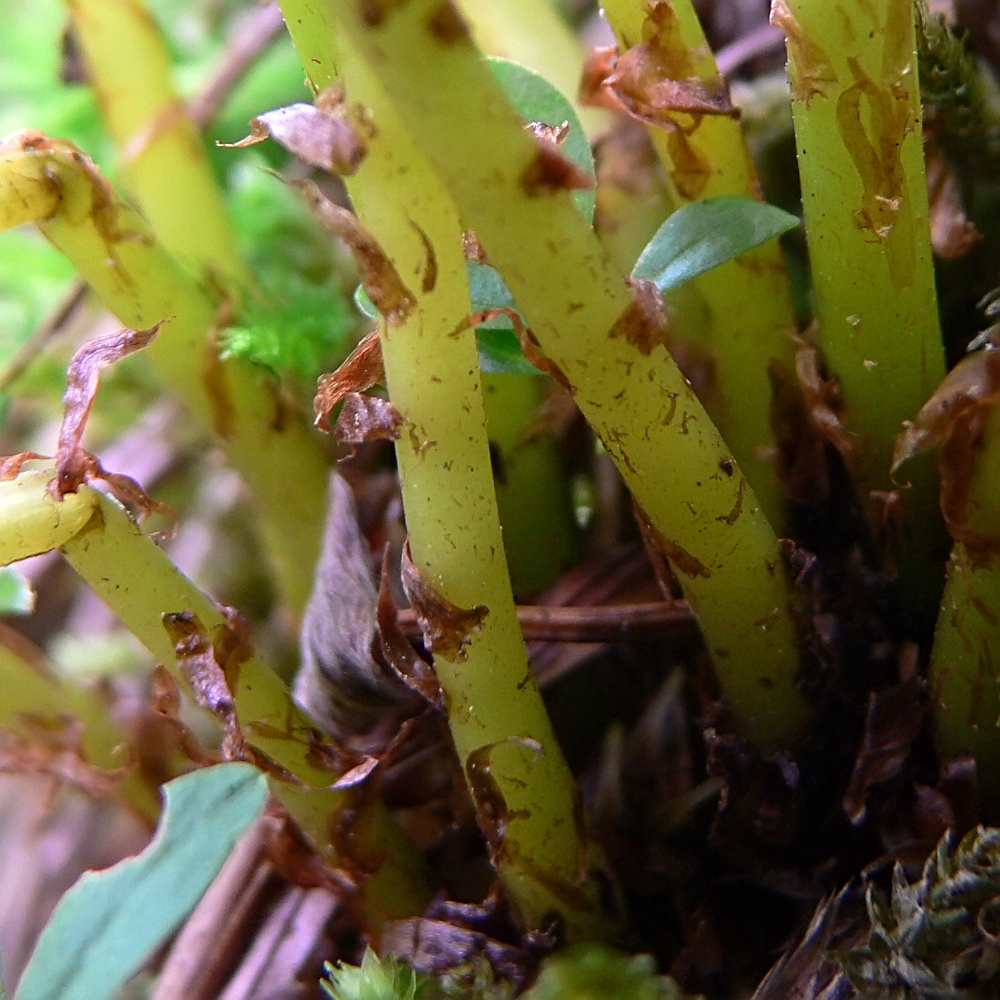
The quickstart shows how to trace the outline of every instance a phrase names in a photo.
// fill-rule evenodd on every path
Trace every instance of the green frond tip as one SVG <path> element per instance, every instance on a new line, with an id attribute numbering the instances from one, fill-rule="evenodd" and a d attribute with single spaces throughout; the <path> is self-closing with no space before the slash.
<path id="1" fill-rule="evenodd" d="M 673 979 L 657 974 L 653 958 L 648 955 L 628 955 L 600 945 L 587 944 L 573 947 L 544 961 L 538 980 L 523 996 L 523 1000 L 684 1000 L 684 996 Z"/>
<path id="2" fill-rule="evenodd" d="M 572 947 L 544 960 L 536 983 L 522 995 L 522 1000 L 695 1000 L 682 993 L 673 979 L 657 974 L 654 959 L 648 955 L 629 955 L 595 943 Z M 510 1000 L 514 991 L 513 984 L 495 978 L 485 961 L 454 969 L 438 978 L 414 970 L 391 956 L 381 959 L 369 947 L 359 967 L 340 963 L 335 967 L 327 963 L 327 978 L 321 982 L 324 992 L 333 1000 Z"/>
<path id="3" fill-rule="evenodd" d="M 382 959 L 369 947 L 365 953 L 360 967 L 339 962 L 336 967 L 326 962 L 327 977 L 320 982 L 324 992 L 333 1000 L 419 1000 L 429 1000 L 434 982 L 430 976 L 419 972 L 389 956 Z"/>

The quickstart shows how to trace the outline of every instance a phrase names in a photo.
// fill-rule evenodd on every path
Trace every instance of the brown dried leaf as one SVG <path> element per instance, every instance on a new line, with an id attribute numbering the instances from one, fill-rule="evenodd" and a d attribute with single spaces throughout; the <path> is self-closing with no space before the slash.
<path id="1" fill-rule="evenodd" d="M 874 785 L 889 781 L 899 775 L 908 759 L 914 742 L 924 722 L 926 706 L 926 686 L 919 677 L 914 676 L 890 689 L 870 695 L 863 739 L 856 758 L 851 779 L 843 799 L 844 809 L 853 824 L 858 825 L 864 820 L 869 792 Z"/>
<path id="2" fill-rule="evenodd" d="M 649 355 L 654 347 L 661 344 L 666 345 L 669 337 L 669 323 L 662 295 L 654 282 L 647 280 L 626 277 L 624 282 L 636 292 L 631 303 L 612 328 L 609 335 L 611 339 L 622 337 L 634 346 L 644 355 Z"/>
<path id="3" fill-rule="evenodd" d="M 1000 400 L 1000 350 L 992 346 L 1000 331 L 999 327 L 992 332 L 986 348 L 966 356 L 947 375 L 913 422 L 906 421 L 902 432 L 896 439 L 892 468 L 893 475 L 908 460 L 934 447 L 940 447 L 939 465 L 941 472 L 941 509 L 952 535 L 973 548 L 993 548 L 992 541 L 963 528 L 971 482 L 980 447 L 983 425 L 987 415 Z"/>
<path id="4" fill-rule="evenodd" d="M 158 513 L 171 520 L 171 526 L 162 533 L 165 537 L 172 537 L 178 524 L 178 516 L 169 505 L 151 498 L 134 479 L 123 474 L 107 472 L 95 456 L 81 450 L 87 481 L 99 481 L 104 483 L 112 495 L 121 503 L 132 511 L 139 521 L 153 513 Z"/>
<path id="5" fill-rule="evenodd" d="M 383 559 L 382 574 L 378 598 L 377 619 L 377 630 L 384 659 L 406 685 L 418 694 L 427 703 L 439 710 L 446 710 L 447 702 L 445 693 L 432 666 L 424 660 L 410 642 L 399 623 L 397 609 L 392 597 L 389 581 L 388 549 Z"/>
<path id="6" fill-rule="evenodd" d="M 235 143 L 217 142 L 218 147 L 241 148 L 272 139 L 303 162 L 331 173 L 347 176 L 354 174 L 365 156 L 372 131 L 369 124 L 360 122 L 345 105 L 342 87 L 327 90 L 317 98 L 316 104 L 297 103 L 267 112 L 250 120 L 251 134 Z"/>
<path id="7" fill-rule="evenodd" d="M 377 756 L 373 755 L 367 757 L 360 763 L 356 765 L 346 772 L 331 786 L 336 789 L 350 788 L 363 783 L 379 765 L 381 759 Z"/>
<path id="8" fill-rule="evenodd" d="M 64 412 L 55 459 L 57 474 L 50 489 L 59 500 L 67 493 L 74 493 L 88 478 L 89 466 L 80 442 L 98 389 L 102 369 L 148 345 L 156 335 L 163 321 L 150 328 L 140 331 L 125 329 L 88 341 L 74 355 L 67 372 L 67 385 L 63 398 Z"/>
<path id="9" fill-rule="evenodd" d="M 502 792 L 491 772 L 490 758 L 495 747 L 504 742 L 523 746 L 534 754 L 536 759 L 543 751 L 542 745 L 533 739 L 522 737 L 510 737 L 502 741 L 486 744 L 470 752 L 465 761 L 466 778 L 477 808 L 477 817 L 495 865 L 499 862 L 509 822 L 514 819 L 525 818 L 530 814 L 523 811 L 509 810 Z"/>
<path id="10" fill-rule="evenodd" d="M 204 748 L 195 733 L 180 719 L 181 695 L 177 681 L 163 665 L 157 665 L 152 674 L 149 699 L 149 714 L 136 719 L 133 743 L 137 749 L 143 774 L 157 781 L 167 780 L 175 766 L 174 755 L 178 751 L 189 759 L 203 766 L 208 766 L 219 762 L 219 753 Z"/>
<path id="11" fill-rule="evenodd" d="M 163 615 L 164 627 L 174 645 L 180 669 L 188 681 L 197 703 L 216 717 L 222 725 L 226 735 L 226 759 L 251 760 L 240 730 L 235 703 L 226 675 L 216 658 L 211 639 L 198 617 L 191 611 Z"/>
<path id="12" fill-rule="evenodd" d="M 581 87 L 581 101 L 626 113 L 639 122 L 666 130 L 672 181 L 682 196 L 694 200 L 702 195 L 713 173 L 712 164 L 693 140 L 705 115 L 723 115 L 738 117 L 739 111 L 732 105 L 726 83 L 720 76 L 705 78 L 695 74 L 703 52 L 689 50 L 683 41 L 676 15 L 668 3 L 657 2 L 650 5 L 650 11 L 643 28 L 643 41 L 617 59 L 613 50 L 595 50 L 587 62 Z"/>
<path id="13" fill-rule="evenodd" d="M 225 731 L 220 749 L 225 760 L 246 760 L 279 780 L 301 785 L 300 781 L 286 769 L 247 741 L 239 722 L 233 693 L 242 663 L 253 654 L 248 642 L 249 630 L 244 620 L 233 609 L 220 608 L 226 620 L 211 636 L 194 613 L 189 611 L 164 614 L 163 624 L 175 647 L 179 668 L 189 682 L 196 701 L 200 706 L 215 715 Z"/>
<path id="14" fill-rule="evenodd" d="M 886 85 L 868 77 L 853 59 L 850 64 L 856 81 L 839 98 L 837 104 L 837 124 L 841 139 L 851 158 L 862 184 L 861 202 L 853 214 L 857 225 L 869 232 L 876 241 L 884 244 L 891 274 L 899 287 L 908 287 L 912 282 L 916 264 L 911 240 L 887 240 L 899 219 L 904 197 L 906 180 L 901 157 L 901 150 L 906 136 L 912 128 L 910 99 L 906 84 L 900 79 Z"/>
<path id="15" fill-rule="evenodd" d="M 797 340 L 796 361 L 796 375 L 812 422 L 817 431 L 850 463 L 854 450 L 853 442 L 842 421 L 841 415 L 843 408 L 838 385 L 835 380 L 824 380 L 821 375 L 817 350 L 802 340 Z"/>
<path id="16" fill-rule="evenodd" d="M 0 481 L 8 481 L 17 477 L 20 473 L 21 469 L 26 462 L 34 460 L 47 460 L 51 457 L 32 451 L 27 451 L 0 459 Z"/>
<path id="17" fill-rule="evenodd" d="M 385 376 L 379 331 L 376 329 L 366 335 L 335 372 L 320 376 L 317 393 L 314 400 L 315 422 L 320 429 L 329 432 L 332 428 L 328 421 L 329 414 L 344 397 L 353 392 L 364 392 L 376 384 L 384 381 Z"/>
<path id="18" fill-rule="evenodd" d="M 306 179 L 293 181 L 292 185 L 302 191 L 309 208 L 323 226 L 343 240 L 350 250 L 357 264 L 364 289 L 389 326 L 397 326 L 404 322 L 416 306 L 417 300 L 406 286 L 392 262 L 378 243 L 362 226 L 355 215 L 326 197 L 315 182 Z"/>
<path id="19" fill-rule="evenodd" d="M 696 75 L 697 64 L 705 53 L 689 49 L 682 37 L 677 16 L 670 3 L 656 1 L 649 5 L 649 13 L 643 25 L 643 40 L 615 59 L 609 50 L 598 50 L 591 55 L 585 69 L 582 94 L 606 106 L 612 106 L 647 124 L 673 130 L 695 131 L 701 115 L 724 115 L 738 118 L 739 112 L 731 102 L 727 85 L 721 76 L 707 78 Z M 696 116 L 695 123 L 683 121 L 677 114 Z"/>
<path id="20" fill-rule="evenodd" d="M 465 649 L 472 636 L 482 629 L 489 610 L 485 605 L 478 605 L 470 609 L 463 609 L 453 604 L 437 591 L 412 561 L 407 540 L 401 556 L 401 574 L 404 590 L 414 609 L 427 647 L 436 656 L 441 656 L 453 662 L 463 662 L 467 656 Z"/>
<path id="21" fill-rule="evenodd" d="M 400 428 L 404 419 L 389 400 L 350 391 L 344 398 L 343 405 L 333 428 L 334 435 L 339 442 L 349 444 L 358 444 L 378 440 L 397 440 L 400 436 Z"/>

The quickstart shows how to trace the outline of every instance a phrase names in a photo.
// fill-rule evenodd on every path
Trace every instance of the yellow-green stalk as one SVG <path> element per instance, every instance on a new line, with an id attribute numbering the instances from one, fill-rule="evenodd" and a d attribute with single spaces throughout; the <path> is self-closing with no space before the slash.
<path id="1" fill-rule="evenodd" d="M 286 1 L 282 8 L 301 61 L 316 92 L 326 88 L 338 70 L 349 100 L 361 102 L 370 112 L 377 134 L 349 188 L 360 222 L 374 235 L 416 298 L 416 308 L 401 325 L 383 328 L 382 348 L 390 399 L 404 420 L 397 453 L 411 557 L 437 592 L 460 608 L 488 608 L 482 629 L 471 636 L 462 656 L 434 655 L 434 667 L 448 698 L 449 722 L 455 746 L 480 807 L 506 889 L 525 926 L 539 928 L 557 914 L 572 939 L 590 939 L 610 932 L 601 907 L 584 828 L 577 822 L 574 781 L 556 741 L 529 664 L 511 592 L 493 483 L 475 337 L 463 324 L 470 307 L 460 220 L 446 191 L 399 122 L 377 78 L 347 43 L 336 54 L 323 0 Z"/>
<path id="2" fill-rule="evenodd" d="M 544 399 L 544 382 L 530 376 L 484 374 L 484 397 L 490 441 L 497 448 L 503 471 L 497 478 L 496 489 L 509 569 L 515 593 L 520 597 L 536 594 L 554 581 L 571 560 L 576 548 L 572 523 L 568 487 L 549 433 L 541 432 L 526 440 L 537 420 L 537 412 Z M 460 10 L 468 20 L 479 48 L 485 53 L 516 61 L 536 71 L 568 98 L 587 132 L 594 132 L 607 122 L 607 115 L 601 110 L 579 106 L 577 96 L 584 63 L 582 46 L 551 0 L 509 0 L 501 5 L 488 0 L 460 0 Z"/>
<path id="3" fill-rule="evenodd" d="M 795 684 L 800 661 L 792 598 L 776 537 L 726 444 L 663 347 L 642 341 L 642 333 L 656 335 L 657 326 L 631 328 L 632 340 L 618 323 L 636 302 L 635 295 L 609 263 L 592 230 L 565 189 L 535 187 L 540 151 L 491 77 L 453 4 L 430 0 L 360 6 L 347 0 L 328 0 L 346 55 L 380 80 L 412 139 L 445 181 L 465 224 L 473 229 L 510 288 L 544 351 L 562 370 L 574 390 L 577 404 L 597 431 L 676 566 L 686 594 L 701 621 L 713 659 L 747 735 L 766 742 L 792 739 L 803 728 L 807 710 Z"/>
<path id="4" fill-rule="evenodd" d="M 550 431 L 540 430 L 529 440 L 545 398 L 545 381 L 532 375 L 506 374 L 483 374 L 482 379 L 489 440 L 499 464 L 494 473 L 497 500 L 508 566 L 514 591 L 520 601 L 536 594 L 552 584 L 570 566 L 577 551 L 569 485 Z"/>
<path id="5" fill-rule="evenodd" d="M 103 770 L 112 771 L 131 765 L 127 750 L 128 737 L 110 717 L 106 707 L 95 694 L 69 683 L 61 683 L 21 656 L 18 649 L 0 641 L 0 673 L 4 695 L 0 703 L 0 727 L 30 737 L 30 730 L 24 730 L 26 721 L 57 726 L 61 718 L 80 725 L 78 748 L 83 761 Z M 28 474 L 0 484 L 0 514 L 3 526 L 0 535 L 0 565 L 44 552 L 69 540 L 84 527 L 93 515 L 95 508 L 92 495 L 69 494 L 63 504 L 46 492 L 40 493 L 37 486 L 51 478 L 51 474 Z M 157 796 L 134 771 L 122 777 L 115 789 L 115 795 L 148 821 L 153 821 L 160 811 Z"/>
<path id="6" fill-rule="evenodd" d="M 221 439 L 229 457 L 253 491 L 262 511 L 261 523 L 291 606 L 302 609 L 311 589 L 325 502 L 327 467 L 320 445 L 297 415 L 290 412 L 264 374 L 241 361 L 220 362 L 211 333 L 218 322 L 220 303 L 209 289 L 186 273 L 154 237 L 142 216 L 118 198 L 90 160 L 70 144 L 25 131 L 11 136 L 0 145 L 0 226 L 5 228 L 31 221 L 71 262 L 125 327 L 143 329 L 170 318 L 147 352 L 163 377 L 204 428 Z"/>
<path id="7" fill-rule="evenodd" d="M 248 282 L 221 194 L 206 158 L 201 136 L 174 87 L 171 58 L 160 29 L 143 0 L 66 0 L 105 124 L 119 152 L 122 173 L 152 229 L 165 248 L 200 281 L 211 272 L 234 291 Z"/>
<path id="8" fill-rule="evenodd" d="M 187 688 L 188 681 L 178 661 L 175 643 L 164 624 L 164 615 L 191 612 L 211 638 L 228 626 L 220 608 L 187 579 L 117 503 L 86 485 L 57 504 L 47 490 L 55 469 L 24 471 L 14 480 L 0 484 L 0 525 L 16 524 L 17 535 L 4 529 L 3 560 L 15 560 L 58 547 L 88 585 L 103 598 L 137 639 Z M 318 765 L 311 734 L 315 726 L 291 700 L 287 687 L 257 656 L 251 656 L 241 662 L 229 680 L 240 727 L 248 743 L 274 765 L 267 770 L 272 791 L 282 801 L 320 855 L 331 865 L 348 862 L 330 842 L 334 827 L 360 805 L 355 792 L 330 789 L 336 775 Z M 380 858 L 381 864 L 365 884 L 367 912 L 373 922 L 419 913 L 427 898 L 420 855 L 382 810 L 375 810 L 357 836 L 358 856 Z"/>
<path id="9" fill-rule="evenodd" d="M 985 818 L 994 823 L 1000 809 L 1000 649 L 1000 411 L 994 410 L 987 419 L 969 490 L 961 532 L 969 541 L 957 541 L 953 548 L 931 656 L 930 672 L 936 741 L 943 758 L 966 751 L 974 754 Z"/>
<path id="10" fill-rule="evenodd" d="M 570 100 L 586 130 L 591 133 L 606 123 L 606 115 L 597 109 L 578 106 L 577 99 L 583 68 L 583 52 L 579 41 L 570 29 L 553 0 L 507 0 L 503 4 L 490 0 L 458 0 L 459 8 L 470 24 L 475 41 L 483 52 L 516 61 L 538 72 Z"/>
<path id="11" fill-rule="evenodd" d="M 794 379 L 793 340 L 795 321 L 788 276 L 779 244 L 773 240 L 695 279 L 680 297 L 671 296 L 676 340 L 689 349 L 707 353 L 714 374 L 702 401 L 739 461 L 774 527 L 784 529 L 785 499 L 775 469 L 775 439 L 771 423 L 771 367 L 776 364 L 787 378 Z M 671 114 L 672 128 L 648 127 L 648 132 L 667 173 L 676 208 L 697 200 L 725 194 L 761 198 L 760 187 L 739 118 L 721 114 L 690 114 L 674 110 Z M 678 78 L 699 81 L 710 90 L 722 86 L 719 72 L 691 0 L 655 3 L 655 21 L 645 0 L 607 0 L 602 6 L 623 51 L 653 36 L 669 55 Z"/>
<path id="12" fill-rule="evenodd" d="M 159 804 L 155 794 L 133 767 L 134 762 L 128 751 L 128 736 L 110 717 L 107 707 L 98 696 L 81 687 L 58 681 L 18 654 L 17 650 L 0 641 L 0 677 L 3 683 L 3 698 L 0 704 L 0 728 L 31 741 L 41 728 L 54 736 L 63 726 L 69 738 L 69 750 L 78 754 L 84 763 L 108 773 L 110 793 L 151 825 L 159 814 Z M 119 777 L 115 774 L 120 768 L 123 772 Z"/>
<path id="13" fill-rule="evenodd" d="M 774 0 L 770 20 L 786 32 L 796 140 L 820 344 L 829 372 L 837 377 L 846 407 L 846 426 L 856 441 L 854 469 L 863 501 L 868 504 L 870 492 L 893 490 L 890 468 L 894 441 L 903 420 L 916 413 L 944 377 L 944 363 L 931 254 L 912 0 L 830 3 L 825 0 Z M 932 554 L 940 534 L 935 479 L 930 463 L 916 463 L 907 473 L 913 485 L 905 497 L 909 531 L 898 554 L 904 603 L 918 607 L 935 598 L 940 561 Z"/>

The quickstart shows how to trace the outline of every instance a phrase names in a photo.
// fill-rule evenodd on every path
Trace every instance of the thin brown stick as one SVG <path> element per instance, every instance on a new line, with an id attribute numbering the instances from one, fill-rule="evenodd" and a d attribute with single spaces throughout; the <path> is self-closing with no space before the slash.
<path id="1" fill-rule="evenodd" d="M 77 280 L 70 284 L 67 291 L 53 311 L 18 349 L 12 359 L 0 372 L 0 391 L 6 390 L 16 381 L 52 340 L 66 328 L 73 316 L 85 301 L 88 287 L 83 281 Z"/>
<path id="2" fill-rule="evenodd" d="M 283 29 L 284 23 L 278 3 L 272 1 L 254 10 L 236 26 L 228 42 L 215 71 L 200 93 L 188 103 L 188 113 L 200 129 L 205 129 L 212 121 L 233 89 L 253 64 Z"/>
<path id="3" fill-rule="evenodd" d="M 627 639 L 651 639 L 694 627 L 695 619 L 686 602 L 678 600 L 671 603 L 663 602 L 611 605 L 557 607 L 534 605 L 518 606 L 518 617 L 526 641 L 569 642 L 578 643 L 611 642 Z M 398 623 L 409 635 L 420 635 L 415 614 L 411 609 L 400 609 Z"/>

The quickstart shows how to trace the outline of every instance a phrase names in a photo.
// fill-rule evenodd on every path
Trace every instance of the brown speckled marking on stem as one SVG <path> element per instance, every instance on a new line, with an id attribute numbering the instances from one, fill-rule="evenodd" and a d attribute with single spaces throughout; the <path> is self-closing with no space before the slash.
<path id="1" fill-rule="evenodd" d="M 625 278 L 626 282 L 635 292 L 632 302 L 612 328 L 609 334 L 610 339 L 622 337 L 635 347 L 644 355 L 649 355 L 654 347 L 660 344 L 666 345 L 669 331 L 667 315 L 662 296 L 654 282 L 641 279 Z"/>
<path id="2" fill-rule="evenodd" d="M 436 286 L 438 277 L 438 270 L 437 257 L 433 245 L 426 233 L 413 219 L 408 217 L 408 221 L 421 241 L 424 251 L 421 285 L 422 292 L 426 294 L 432 292 Z"/>
<path id="3" fill-rule="evenodd" d="M 739 518 L 742 512 L 743 503 L 746 484 L 746 478 L 742 475 L 739 481 L 736 500 L 734 506 L 728 515 L 721 515 L 715 519 L 723 522 L 730 526 L 734 525 Z M 732 475 L 732 463 L 728 462 L 730 469 L 729 475 Z"/>
<path id="4" fill-rule="evenodd" d="M 513 820 L 530 818 L 531 814 L 529 810 L 509 810 L 501 788 L 491 772 L 490 757 L 496 746 L 507 743 L 521 745 L 534 752 L 536 760 L 543 751 L 541 744 L 527 737 L 510 737 L 503 740 L 483 745 L 468 753 L 465 764 L 466 776 L 476 804 L 479 823 L 482 829 L 494 864 L 498 864 L 502 855 L 510 858 L 517 857 L 516 849 L 506 841 L 507 825 Z"/>
<path id="5" fill-rule="evenodd" d="M 671 541 L 664 536 L 650 523 L 648 517 L 642 516 L 648 527 L 650 537 L 676 570 L 690 578 L 700 577 L 708 579 L 711 575 L 711 571 L 697 558 L 679 545 Z"/>
<path id="6" fill-rule="evenodd" d="M 432 13 L 428 19 L 427 24 L 428 29 L 433 36 L 445 45 L 454 45 L 460 43 L 471 43 L 471 36 L 468 26 L 455 6 L 450 0 L 443 0 Z"/>
<path id="7" fill-rule="evenodd" d="M 359 7 L 359 14 L 362 22 L 366 27 L 375 28 L 380 26 L 394 9 L 405 6 L 408 0 L 360 0 Z"/>

